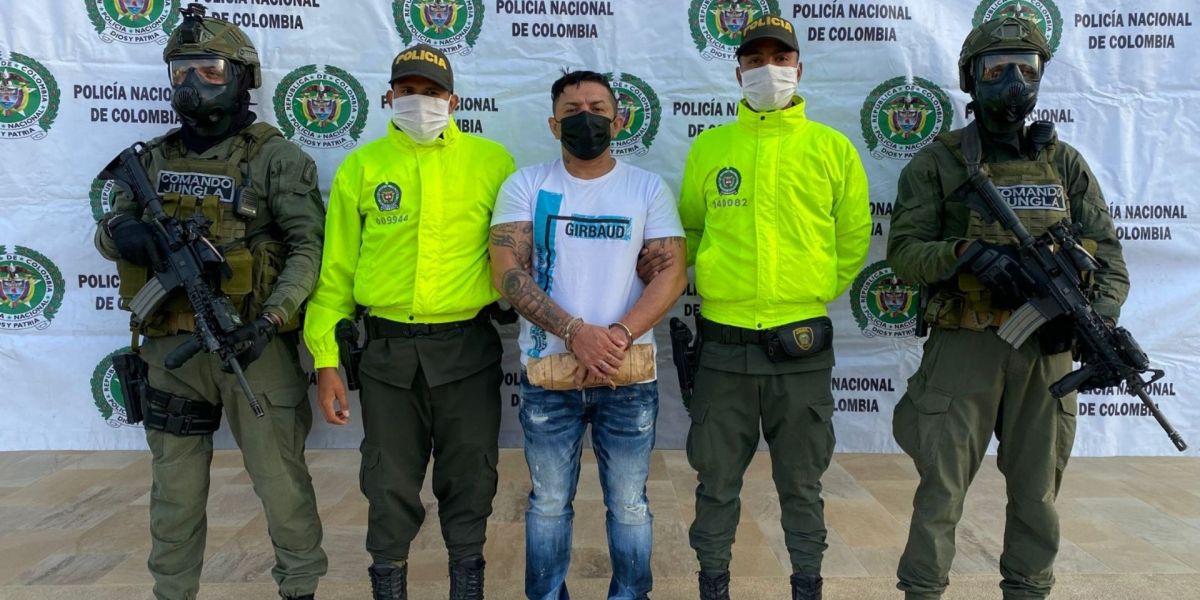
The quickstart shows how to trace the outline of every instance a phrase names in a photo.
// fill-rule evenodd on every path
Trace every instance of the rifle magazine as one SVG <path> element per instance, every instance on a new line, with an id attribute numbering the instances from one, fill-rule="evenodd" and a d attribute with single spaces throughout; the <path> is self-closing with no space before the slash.
<path id="1" fill-rule="evenodd" d="M 1042 326 L 1049 320 L 1031 303 L 1026 303 L 1014 312 L 1006 322 L 998 328 L 997 334 L 1005 341 L 1017 349 Z"/>

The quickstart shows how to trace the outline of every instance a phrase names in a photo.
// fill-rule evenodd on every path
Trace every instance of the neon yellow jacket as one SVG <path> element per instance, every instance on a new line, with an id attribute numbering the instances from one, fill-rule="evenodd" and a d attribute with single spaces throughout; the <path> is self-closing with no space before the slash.
<path id="1" fill-rule="evenodd" d="M 825 305 L 843 293 L 863 266 L 869 248 L 871 223 L 867 178 L 857 151 L 844 135 L 822 124 L 807 120 L 803 98 L 796 96 L 794 106 L 780 111 L 757 113 L 742 101 L 736 122 L 704 131 L 693 144 L 686 163 L 680 198 L 680 215 L 687 235 L 689 262 L 696 265 L 696 281 L 705 319 L 742 328 L 761 329 L 828 314 Z"/>
<path id="2" fill-rule="evenodd" d="M 333 181 L 327 211 L 321 271 L 305 319 L 304 338 L 317 368 L 338 366 L 338 353 L 333 329 L 340 320 L 353 317 L 356 305 L 369 307 L 371 315 L 403 323 L 439 323 L 468 319 L 499 297 L 491 283 L 488 253 L 488 229 L 500 184 L 515 170 L 514 158 L 498 143 L 458 131 L 453 118 L 441 138 L 427 146 L 420 145 L 389 123 L 388 135 L 356 149 L 340 165 Z"/>

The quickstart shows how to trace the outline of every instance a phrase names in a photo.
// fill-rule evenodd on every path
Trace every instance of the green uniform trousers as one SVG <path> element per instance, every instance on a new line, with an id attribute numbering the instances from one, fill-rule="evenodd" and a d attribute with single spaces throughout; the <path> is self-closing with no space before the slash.
<path id="1" fill-rule="evenodd" d="M 295 334 L 282 334 L 269 343 L 260 358 L 245 368 L 245 375 L 266 414 L 261 419 L 255 417 L 234 376 L 223 372 L 217 354 L 198 353 L 178 369 L 168 370 L 162 365 L 167 354 L 190 337 L 186 335 L 147 339 L 140 353 L 148 365 L 150 387 L 184 398 L 223 405 L 228 424 L 243 456 L 245 469 L 263 506 L 276 561 L 272 574 L 284 595 L 312 594 L 327 569 L 327 557 L 321 548 L 322 530 L 311 480 L 304 459 L 305 440 L 311 427 L 312 415 L 307 394 L 307 382 L 299 365 Z M 182 436 L 146 429 L 146 438 L 152 453 L 152 484 L 150 506 L 151 551 L 148 566 L 155 580 L 154 593 L 159 600 L 191 600 L 197 595 L 205 548 L 207 521 L 206 512 L 213 447 L 212 435 Z"/>
<path id="2" fill-rule="evenodd" d="M 693 396 L 688 408 L 692 420 L 686 446 L 689 462 L 698 474 L 695 520 L 689 529 L 689 539 L 703 570 L 728 570 L 740 512 L 740 494 L 744 474 L 757 449 L 761 432 L 769 447 L 773 477 L 781 506 L 781 521 L 794 573 L 819 575 L 824 551 L 827 546 L 820 478 L 830 464 L 835 441 L 831 419 L 834 407 L 830 384 L 833 361 L 832 349 L 804 359 L 778 363 L 769 362 L 762 347 L 755 345 L 731 345 L 705 341 Z"/>
<path id="3" fill-rule="evenodd" d="M 501 341 L 490 323 L 474 323 L 466 328 L 419 337 L 370 339 L 360 364 L 364 435 L 360 476 L 361 489 L 369 504 L 366 547 L 376 563 L 405 561 L 426 514 L 420 496 L 431 452 L 434 460 L 432 489 L 437 498 L 442 532 L 451 563 L 482 552 L 486 537 L 486 527 L 497 485 L 498 438 L 500 421 Z"/>
<path id="4" fill-rule="evenodd" d="M 920 368 L 909 381 L 907 391 L 895 408 L 893 426 L 895 440 L 913 459 L 920 476 L 907 545 L 898 567 L 899 587 L 909 600 L 939 598 L 948 584 L 948 577 L 955 551 L 955 527 L 960 518 L 967 489 L 980 466 L 993 433 L 1000 442 L 997 463 L 1006 480 L 1007 494 L 1006 522 L 1000 566 L 1004 599 L 1045 599 L 1054 583 L 1053 564 L 1059 546 L 1059 524 L 1054 504 L 1073 443 L 1078 402 L 1075 393 L 1056 401 L 1046 389 L 1071 369 L 1071 354 L 1042 355 L 1036 334 L 1016 350 L 999 338 L 993 330 L 981 331 L 935 329 L 926 344 Z"/>

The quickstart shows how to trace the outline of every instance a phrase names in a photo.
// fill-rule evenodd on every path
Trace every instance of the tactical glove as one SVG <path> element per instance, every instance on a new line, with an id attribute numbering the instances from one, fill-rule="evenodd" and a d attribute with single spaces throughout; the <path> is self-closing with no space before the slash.
<path id="1" fill-rule="evenodd" d="M 105 224 L 106 231 L 116 245 L 118 254 L 125 261 L 141 266 L 149 266 L 154 256 L 154 239 L 150 226 L 132 215 L 121 213 L 109 218 Z"/>
<path id="2" fill-rule="evenodd" d="M 1008 310 L 1020 307 L 1028 297 L 1034 295 L 1035 283 L 1021 265 L 1018 251 L 1014 246 L 993 244 L 977 239 L 969 245 L 957 262 L 957 270 L 972 273 L 992 294 L 991 305 L 997 309 Z"/>
<path id="3" fill-rule="evenodd" d="M 277 331 L 276 325 L 264 315 L 253 321 L 245 324 L 232 334 L 233 341 L 242 348 L 237 356 L 238 361 L 243 369 L 247 368 L 250 364 L 259 358 L 268 344 L 273 338 Z"/>

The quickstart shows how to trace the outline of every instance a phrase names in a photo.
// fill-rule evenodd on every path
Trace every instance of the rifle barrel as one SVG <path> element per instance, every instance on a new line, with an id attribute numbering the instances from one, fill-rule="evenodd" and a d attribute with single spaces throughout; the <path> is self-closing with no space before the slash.
<path id="1" fill-rule="evenodd" d="M 1168 436 L 1176 448 L 1181 452 L 1185 451 L 1188 447 L 1181 435 L 1173 427 L 1145 391 L 1141 384 L 1140 376 L 1135 376 L 1138 382 L 1135 386 L 1131 386 L 1134 395 L 1138 397 L 1146 406 Z"/>
<path id="2" fill-rule="evenodd" d="M 263 409 L 250 387 L 243 370 L 235 355 L 231 354 L 225 359 L 225 363 L 237 378 L 242 391 L 246 398 L 256 418 L 262 418 L 265 414 Z"/>

